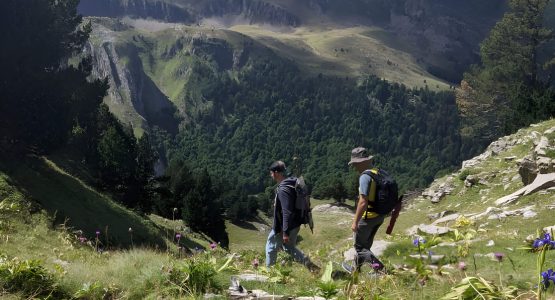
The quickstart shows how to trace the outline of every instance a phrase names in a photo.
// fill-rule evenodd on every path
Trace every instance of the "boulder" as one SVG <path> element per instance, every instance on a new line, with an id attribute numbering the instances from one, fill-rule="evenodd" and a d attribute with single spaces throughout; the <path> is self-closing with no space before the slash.
<path id="1" fill-rule="evenodd" d="M 313 214 L 314 212 L 325 213 L 334 213 L 349 214 L 353 214 L 353 213 L 349 207 L 344 206 L 340 206 L 328 204 L 324 204 L 316 206 L 312 209 Z"/>
<path id="2" fill-rule="evenodd" d="M 477 183 L 478 183 L 479 179 L 476 175 L 468 175 L 465 180 L 464 183 L 465 187 L 471 187 Z"/>
<path id="3" fill-rule="evenodd" d="M 517 165 L 519 168 L 518 172 L 521 178 L 524 185 L 528 185 L 534 181 L 538 173 L 538 167 L 535 161 L 533 160 L 529 157 L 524 157 L 523 159 L 516 161 Z"/>
<path id="4" fill-rule="evenodd" d="M 549 148 L 549 141 L 547 137 L 545 136 L 541 136 L 540 140 L 537 143 L 535 148 L 534 149 L 534 153 L 536 157 L 545 156 L 546 156 L 546 152 Z"/>
<path id="5" fill-rule="evenodd" d="M 555 173 L 551 173 L 547 174 L 539 174 L 532 183 L 517 191 L 511 194 L 498 199 L 495 202 L 496 205 L 506 205 L 516 201 L 520 196 L 524 195 L 528 195 L 548 188 L 555 187 Z"/>
<path id="6" fill-rule="evenodd" d="M 540 174 L 545 174 L 554 172 L 553 164 L 553 160 L 551 158 L 547 157 L 539 157 L 536 161 L 537 167 L 538 165 L 538 170 Z"/>

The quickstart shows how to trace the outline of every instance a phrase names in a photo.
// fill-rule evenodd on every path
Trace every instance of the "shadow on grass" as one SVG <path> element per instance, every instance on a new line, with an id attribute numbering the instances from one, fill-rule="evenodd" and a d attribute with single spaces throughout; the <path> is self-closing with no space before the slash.
<path id="1" fill-rule="evenodd" d="M 0 160 L 0 170 L 8 174 L 13 182 L 28 196 L 40 204 L 53 218 L 55 225 L 64 224 L 76 230 L 81 230 L 84 236 L 91 240 L 96 240 L 96 231 L 99 231 L 98 237 L 104 248 L 122 247 L 126 248 L 132 245 L 156 247 L 164 246 L 163 231 L 156 227 L 148 220 L 114 202 L 106 196 L 99 193 L 86 185 L 80 180 L 58 169 L 56 165 L 45 158 L 31 155 L 27 156 L 7 157 L 3 156 Z M 128 229 L 132 227 L 132 236 Z"/>

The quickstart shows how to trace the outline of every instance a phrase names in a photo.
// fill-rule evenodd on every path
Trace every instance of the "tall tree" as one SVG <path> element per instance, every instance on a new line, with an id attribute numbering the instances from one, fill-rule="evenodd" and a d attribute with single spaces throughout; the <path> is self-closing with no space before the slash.
<path id="1" fill-rule="evenodd" d="M 20 144 L 39 152 L 45 152 L 64 144 L 74 125 L 87 119 L 91 111 L 78 108 L 98 106 L 106 91 L 106 86 L 100 81 L 88 83 L 86 79 L 90 72 L 90 61 L 85 60 L 78 67 L 68 65 L 68 59 L 77 55 L 83 47 L 91 29 L 88 25 L 81 26 L 82 18 L 77 13 L 78 0 L 5 0 L 0 3 L 0 24 L 3 42 L 0 52 L 0 95 L 0 135 L 11 142 Z"/>
<path id="2" fill-rule="evenodd" d="M 212 179 L 205 168 L 197 177 L 194 187 L 187 193 L 183 199 L 183 218 L 186 224 L 194 230 L 202 231 L 215 241 L 221 243 L 222 246 L 227 248 L 229 242 L 225 224 L 223 217 L 223 210 L 217 194 L 216 194 L 212 185 Z"/>
<path id="3" fill-rule="evenodd" d="M 466 141 L 475 144 L 477 139 L 482 147 L 494 138 L 513 131 L 532 122 L 550 116 L 554 113 L 553 94 L 543 73 L 543 62 L 539 61 L 538 54 L 542 45 L 553 38 L 552 31 L 543 26 L 544 12 L 550 0 L 510 0 L 510 9 L 491 31 L 489 36 L 483 42 L 480 49 L 481 59 L 481 65 L 473 67 L 466 73 L 458 95 L 457 100 L 462 119 L 461 134 Z"/>

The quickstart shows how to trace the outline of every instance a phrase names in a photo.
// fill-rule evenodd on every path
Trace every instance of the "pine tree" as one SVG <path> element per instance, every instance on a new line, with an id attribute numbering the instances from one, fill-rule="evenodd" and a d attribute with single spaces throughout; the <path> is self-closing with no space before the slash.
<path id="1" fill-rule="evenodd" d="M 552 32 L 543 26 L 544 12 L 550 0 L 510 0 L 510 9 L 491 31 L 487 39 L 483 41 L 480 48 L 481 60 L 481 65 L 472 67 L 464 76 L 464 80 L 458 93 L 457 102 L 462 117 L 461 134 L 467 143 L 478 143 L 484 146 L 496 137 L 509 133 L 532 122 L 551 116 L 554 112 L 552 93 L 546 81 L 542 76 L 542 63 L 538 58 L 539 48 L 553 37 Z"/>

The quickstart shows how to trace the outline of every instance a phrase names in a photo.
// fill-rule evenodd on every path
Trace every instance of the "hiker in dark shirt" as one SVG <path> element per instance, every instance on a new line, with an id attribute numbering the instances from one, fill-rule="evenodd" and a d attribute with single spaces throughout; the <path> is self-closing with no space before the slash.
<path id="1" fill-rule="evenodd" d="M 296 246 L 297 236 L 299 232 L 301 223 L 300 216 L 298 212 L 295 208 L 296 193 L 293 187 L 296 181 L 296 177 L 286 177 L 286 169 L 285 164 L 281 161 L 276 161 L 269 167 L 270 175 L 274 181 L 278 183 L 274 200 L 274 216 L 272 229 L 268 237 L 266 245 L 266 266 L 269 267 L 275 264 L 277 259 L 277 251 L 281 248 L 291 255 L 297 261 L 310 267 L 312 264 L 308 258 Z"/>
<path id="2" fill-rule="evenodd" d="M 368 155 L 368 149 L 359 147 L 352 150 L 351 155 L 351 159 L 348 164 L 352 167 L 360 174 L 359 181 L 359 189 L 358 193 L 359 197 L 354 218 L 351 228 L 354 234 L 354 246 L 357 253 L 353 266 L 346 262 L 341 265 L 347 272 L 351 273 L 356 269 L 358 271 L 364 262 L 370 263 L 374 269 L 378 271 L 384 268 L 383 263 L 377 259 L 370 249 L 373 243 L 374 238 L 377 231 L 384 221 L 385 215 L 378 214 L 369 210 L 372 206 L 373 200 L 376 194 L 376 185 L 372 183 L 372 177 L 362 172 L 373 168 L 373 156 Z"/>

